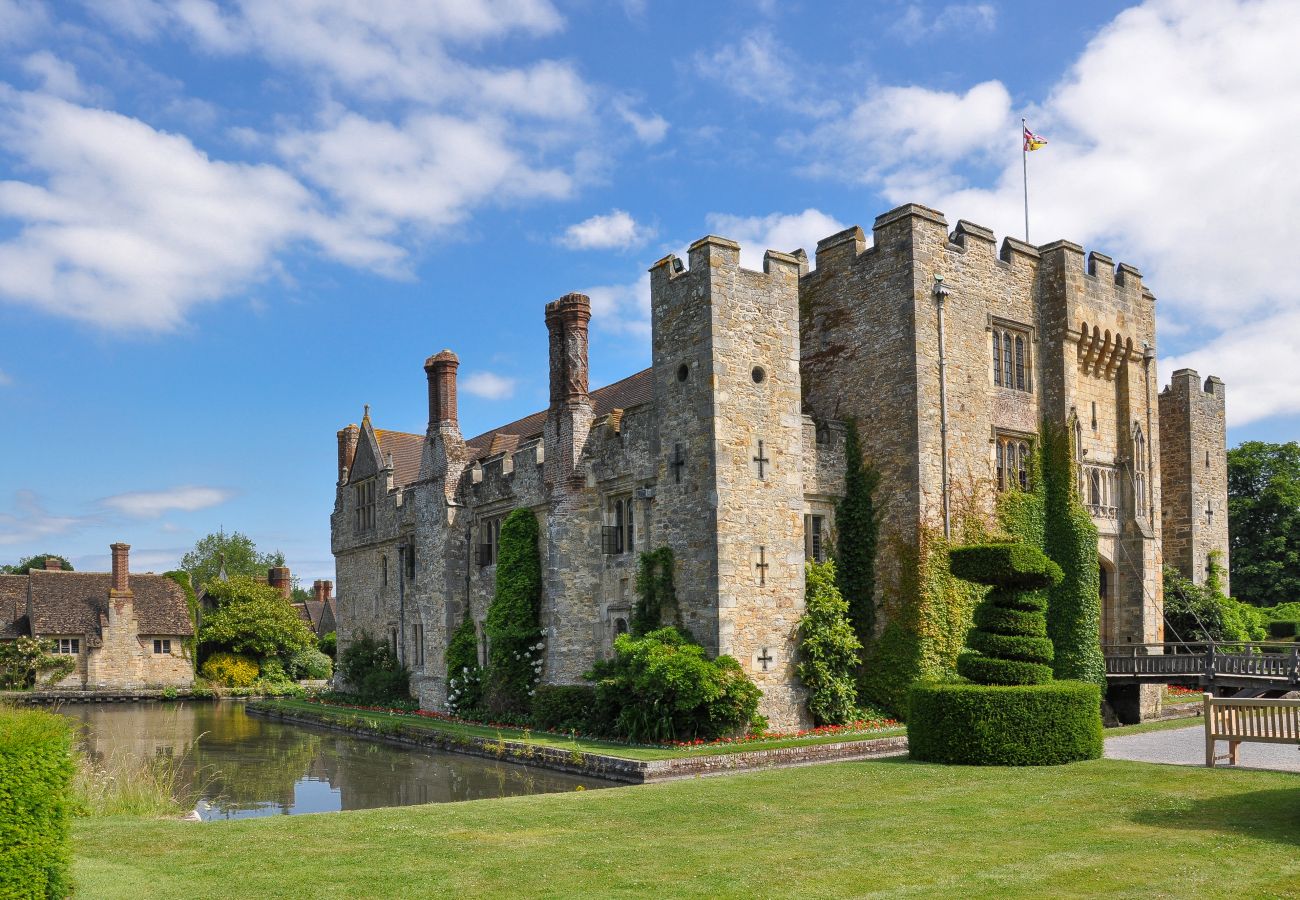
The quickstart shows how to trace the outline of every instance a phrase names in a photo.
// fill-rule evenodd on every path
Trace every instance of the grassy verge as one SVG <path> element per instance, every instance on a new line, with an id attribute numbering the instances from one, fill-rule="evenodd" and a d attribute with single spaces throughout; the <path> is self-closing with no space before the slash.
<path id="1" fill-rule="evenodd" d="M 797 768 L 579 793 L 198 825 L 163 821 L 83 820 L 74 829 L 78 895 L 107 899 L 158 896 L 240 898 L 490 896 L 973 896 L 1022 897 L 1112 895 L 1231 897 L 1294 896 L 1300 877 L 1300 777 L 1288 774 L 1170 767 L 1102 760 L 1062 767 L 1017 769 L 932 766 L 898 759 Z"/>
<path id="2" fill-rule="evenodd" d="M 1105 738 L 1182 728 L 1195 727 L 1201 725 L 1202 719 L 1196 716 L 1185 717 L 1110 728 L 1105 729 L 1104 734 Z"/>
<path id="3" fill-rule="evenodd" d="M 832 734 L 817 734 L 795 737 L 701 745 L 681 748 L 632 745 L 616 742 L 460 722 L 408 714 L 354 709 L 296 700 L 267 700 L 253 705 L 258 708 L 288 712 L 300 712 L 344 722 L 356 719 L 371 727 L 400 724 L 407 727 L 464 738 L 514 741 L 531 745 L 645 761 L 783 748 L 872 739 L 905 734 L 904 728 Z"/>

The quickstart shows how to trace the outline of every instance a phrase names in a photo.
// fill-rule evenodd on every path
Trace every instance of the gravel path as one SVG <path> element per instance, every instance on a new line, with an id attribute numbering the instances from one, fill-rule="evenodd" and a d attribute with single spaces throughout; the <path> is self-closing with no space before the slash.
<path id="1" fill-rule="evenodd" d="M 1205 761 L 1204 726 L 1199 718 L 1189 727 L 1107 738 L 1105 742 L 1104 756 L 1109 758 L 1170 764 L 1203 766 Z M 1281 771 L 1300 772 L 1300 747 L 1293 745 L 1242 742 L 1239 749 L 1240 768 L 1268 769 Z M 1217 745 L 1217 753 L 1226 754 L 1228 747 L 1227 742 L 1221 741 Z M 1220 762 L 1218 766 L 1226 766 L 1226 762 Z"/>

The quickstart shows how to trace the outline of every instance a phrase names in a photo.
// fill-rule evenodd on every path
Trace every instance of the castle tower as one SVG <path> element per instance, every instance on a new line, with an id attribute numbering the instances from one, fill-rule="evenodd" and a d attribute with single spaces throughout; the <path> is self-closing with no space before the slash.
<path id="1" fill-rule="evenodd" d="M 803 466 L 798 317 L 798 282 L 802 260 L 768 250 L 762 273 L 741 269 L 737 243 L 710 235 L 690 245 L 688 269 L 671 255 L 651 268 L 653 364 L 659 440 L 659 464 L 654 543 L 673 548 L 677 569 L 675 576 L 682 622 L 708 650 L 733 655 L 764 692 L 761 710 L 776 724 L 790 726 L 806 721 L 801 688 L 795 676 L 795 629 L 804 609 Z"/>
<path id="2" fill-rule="evenodd" d="M 1229 592 L 1225 384 L 1212 375 L 1202 385 L 1196 370 L 1182 368 L 1173 373 L 1170 385 L 1159 394 L 1161 470 L 1164 487 L 1161 511 L 1165 560 L 1196 584 L 1203 584 L 1207 578 L 1210 553 L 1218 550 L 1224 571 L 1222 589 Z"/>

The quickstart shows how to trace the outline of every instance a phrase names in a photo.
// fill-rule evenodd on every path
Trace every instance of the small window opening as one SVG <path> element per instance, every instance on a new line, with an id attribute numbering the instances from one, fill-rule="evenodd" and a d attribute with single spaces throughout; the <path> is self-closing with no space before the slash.
<path id="1" fill-rule="evenodd" d="M 677 370 L 677 380 L 680 382 L 684 382 L 688 380 L 689 374 L 689 367 L 685 364 L 681 364 Z"/>
<path id="2" fill-rule="evenodd" d="M 751 375 L 752 379 L 755 384 L 762 384 L 766 378 L 766 374 L 763 368 L 756 365 L 752 370 Z"/>

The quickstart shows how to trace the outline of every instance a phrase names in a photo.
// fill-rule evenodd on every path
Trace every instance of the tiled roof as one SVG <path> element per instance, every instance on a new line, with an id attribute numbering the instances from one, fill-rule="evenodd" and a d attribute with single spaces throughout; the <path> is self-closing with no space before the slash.
<path id="1" fill-rule="evenodd" d="M 99 614 L 106 611 L 111 581 L 110 573 L 88 573 L 33 570 L 30 575 L 32 631 L 38 635 L 99 635 Z M 184 592 L 174 581 L 162 575 L 140 574 L 129 577 L 139 635 L 193 635 Z"/>
<path id="2" fill-rule="evenodd" d="M 514 449 L 522 442 L 540 435 L 544 426 L 547 412 L 543 410 L 469 439 L 466 443 L 470 451 L 471 459 L 477 459 Z M 617 409 L 625 409 L 651 400 L 653 396 L 653 370 L 648 368 L 642 371 L 592 392 L 591 397 L 594 415 L 599 418 Z"/>
<path id="3" fill-rule="evenodd" d="M 27 634 L 26 619 L 27 587 L 28 581 L 27 576 L 11 575 L 0 575 L 0 639 L 13 639 Z"/>
<path id="4" fill-rule="evenodd" d="M 300 605 L 309 623 L 314 629 L 319 627 L 321 616 L 325 606 L 325 601 L 308 600 Z"/>
<path id="5" fill-rule="evenodd" d="M 381 453 L 385 458 L 381 463 L 386 462 L 387 455 L 391 453 L 393 457 L 395 486 L 401 487 L 416 481 L 419 477 L 424 436 L 394 431 L 375 429 L 375 437 L 379 444 Z"/>

